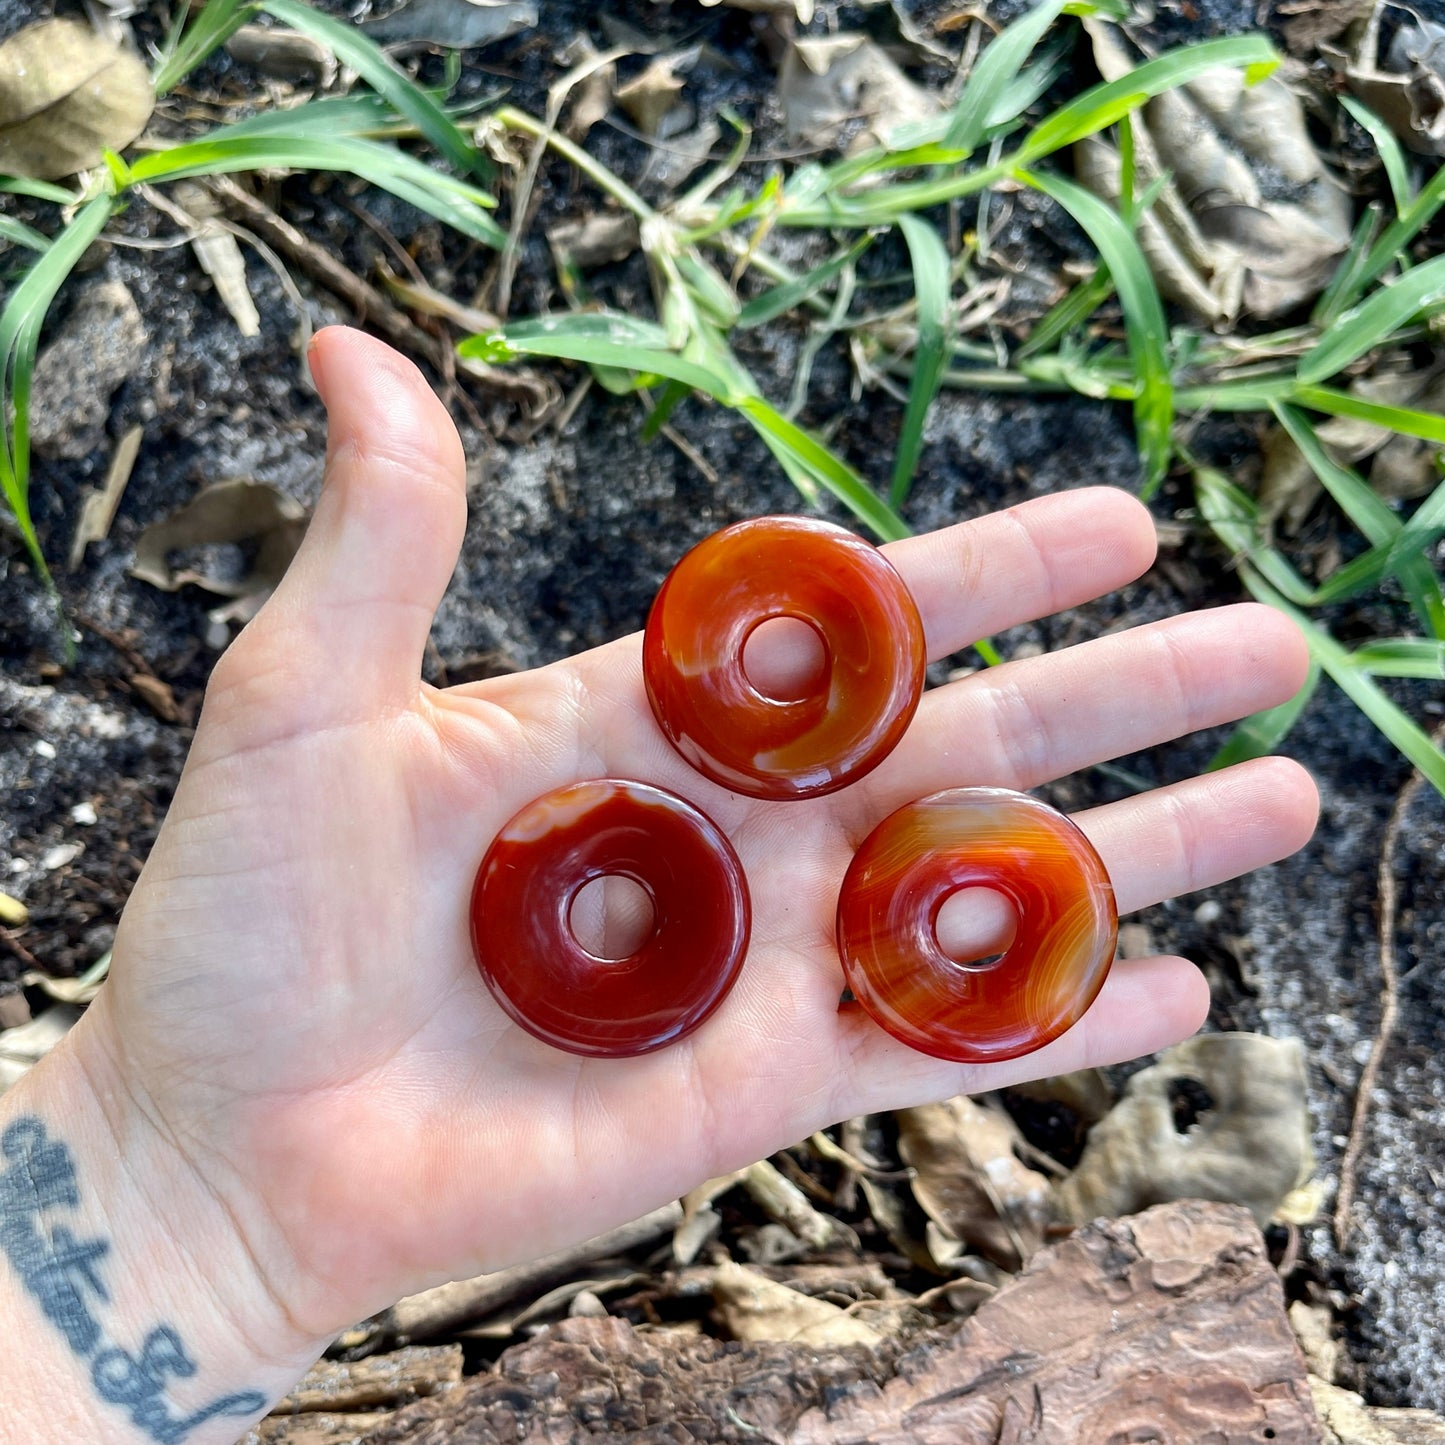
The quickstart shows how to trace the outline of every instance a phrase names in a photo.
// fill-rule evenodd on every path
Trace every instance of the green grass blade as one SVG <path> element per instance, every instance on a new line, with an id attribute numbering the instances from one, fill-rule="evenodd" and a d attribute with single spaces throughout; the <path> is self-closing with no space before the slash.
<path id="1" fill-rule="evenodd" d="M 1277 404 L 1270 409 L 1322 483 L 1353 523 L 1374 546 L 1390 541 L 1399 532 L 1401 524 L 1396 516 L 1357 473 L 1335 461 L 1308 420 L 1294 407 Z"/>
<path id="2" fill-rule="evenodd" d="M 1445 302 L 1445 256 L 1438 256 L 1414 268 L 1388 287 L 1381 288 L 1333 325 L 1318 344 L 1300 360 L 1296 373 L 1303 384 L 1317 383 L 1337 374 L 1353 361 L 1386 341 L 1393 333 L 1417 315 L 1432 312 Z"/>
<path id="3" fill-rule="evenodd" d="M 1236 563 L 1250 563 L 1283 595 L 1302 606 L 1315 605 L 1314 592 L 1282 555 L 1264 542 L 1262 525 L 1255 501 L 1221 473 L 1211 468 L 1195 465 L 1193 469 L 1196 500 L 1201 515 Z"/>
<path id="4" fill-rule="evenodd" d="M 770 288 L 752 299 L 742 307 L 736 325 L 741 328 L 749 328 L 766 322 L 797 307 L 826 286 L 848 266 L 853 264 L 874 239 L 871 234 L 863 234 L 846 248 L 804 275 Z"/>
<path id="5" fill-rule="evenodd" d="M 1416 766 L 1436 790 L 1445 796 L 1445 754 L 1432 742 L 1428 734 L 1373 682 L 1367 673 L 1353 663 L 1350 653 L 1321 627 L 1287 601 L 1248 565 L 1240 569 L 1245 583 L 1256 598 L 1274 606 L 1292 618 L 1302 630 L 1312 655 L 1324 670 L 1403 756 Z"/>
<path id="6" fill-rule="evenodd" d="M 165 95 L 228 40 L 238 30 L 258 13 L 256 5 L 246 0 L 212 0 L 197 11 L 191 24 L 183 30 L 179 28 L 188 10 L 183 0 L 176 0 L 177 24 L 153 74 L 152 81 L 157 97 Z"/>
<path id="7" fill-rule="evenodd" d="M 917 313 L 918 338 L 913 360 L 913 375 L 899 439 L 889 495 L 890 504 L 896 508 L 906 501 L 922 447 L 924 425 L 928 411 L 937 397 L 947 357 L 947 327 L 951 288 L 950 258 L 941 237 L 927 222 L 912 214 L 900 217 L 900 225 L 912 259 Z"/>
<path id="8" fill-rule="evenodd" d="M 1387 177 L 1398 216 L 1403 216 L 1408 210 L 1413 199 L 1409 173 L 1409 164 L 1402 147 L 1390 127 L 1380 118 L 1348 94 L 1341 93 L 1337 98 L 1342 107 L 1367 131 L 1375 145 Z"/>
<path id="9" fill-rule="evenodd" d="M 500 250 L 505 243 L 505 234 L 485 211 L 496 204 L 492 197 L 468 183 L 442 173 L 394 147 L 356 138 L 297 139 L 280 136 L 230 137 L 224 129 L 190 143 L 140 157 L 131 168 L 132 182 L 168 182 L 186 177 L 278 167 L 300 170 L 333 171 L 353 174 L 406 201 L 470 237 Z"/>
<path id="10" fill-rule="evenodd" d="M 1300 386 L 1286 399 L 1299 406 L 1334 416 L 1355 418 L 1386 428 L 1394 432 L 1421 438 L 1428 441 L 1445 444 L 1445 416 L 1416 409 L 1376 401 L 1331 388 L 1312 386 Z"/>
<path id="11" fill-rule="evenodd" d="M 1420 506 L 1393 539 L 1370 550 L 1338 569 L 1316 589 L 1316 601 L 1321 605 L 1345 599 L 1379 583 L 1387 575 L 1397 575 L 1402 560 L 1412 554 L 1419 555 L 1436 546 L 1445 536 L 1445 482 L 1441 482 Z"/>
<path id="12" fill-rule="evenodd" d="M 1365 208 L 1355 226 L 1349 247 L 1338 264 L 1311 314 L 1311 322 L 1323 332 L 1357 301 L 1371 278 L 1367 273 L 1374 241 L 1379 231 L 1381 207 L 1373 202 Z"/>
<path id="13" fill-rule="evenodd" d="M 27 178 L 0 175 L 0 192 L 18 194 L 63 205 L 73 205 L 78 198 L 74 193 L 54 183 Z"/>
<path id="14" fill-rule="evenodd" d="M 1084 188 L 1049 173 L 1018 172 L 1019 179 L 1044 192 L 1066 209 L 1088 234 L 1109 271 L 1121 302 L 1131 363 L 1136 379 L 1135 422 L 1144 473 L 1143 497 L 1151 497 L 1165 477 L 1172 454 L 1171 432 L 1174 414 L 1174 393 L 1166 347 L 1168 332 L 1163 306 L 1151 273 L 1136 238 L 1118 214 Z"/>
<path id="15" fill-rule="evenodd" d="M 0 215 L 0 238 L 20 246 L 39 252 L 44 252 L 50 245 L 49 239 L 39 232 L 22 222 Z"/>
<path id="16" fill-rule="evenodd" d="M 1264 78 L 1278 66 L 1279 57 L 1266 37 L 1255 35 L 1217 39 L 1177 48 L 1139 66 L 1123 77 L 1090 88 L 1045 119 L 1026 136 L 1019 150 L 1007 160 L 1010 167 L 1025 167 L 1050 154 L 1109 127 L 1155 96 L 1185 84 L 1216 68 L 1244 69 L 1249 83 Z"/>
<path id="17" fill-rule="evenodd" d="M 1035 7 L 1012 23 L 989 44 L 975 64 L 952 115 L 942 141 L 945 147 L 972 152 L 985 136 L 992 112 L 1046 31 L 1063 11 L 1065 0 L 1039 0 Z"/>
<path id="18" fill-rule="evenodd" d="M 1273 377 L 1258 378 L 1179 388 L 1176 393 L 1176 405 L 1180 411 L 1263 411 L 1280 402 L 1287 402 L 1297 394 L 1298 386 L 1295 377 L 1288 372 Z"/>
<path id="19" fill-rule="evenodd" d="M 1372 675 L 1433 680 L 1445 679 L 1445 641 L 1415 638 L 1378 639 L 1356 649 L 1349 656 L 1353 665 Z"/>
<path id="20" fill-rule="evenodd" d="M 1027 339 L 1015 353 L 1015 359 L 1020 362 L 1046 351 L 1085 321 L 1114 293 L 1113 280 L 1106 267 L 1101 265 L 1092 276 L 1076 285 L 1047 312 L 1032 329 Z"/>
<path id="21" fill-rule="evenodd" d="M 1294 697 L 1276 707 L 1254 714 L 1240 723 L 1207 764 L 1208 770 L 1217 770 L 1273 753 L 1289 732 L 1317 690 L 1322 674 L 1319 663 L 1312 657 L 1306 681 Z"/>
<path id="22" fill-rule="evenodd" d="M 814 479 L 841 500 L 856 517 L 883 541 L 899 540 L 912 534 L 901 517 L 871 489 L 861 476 L 814 437 L 783 416 L 760 397 L 739 397 L 733 402 L 770 444 L 776 443 Z"/>
<path id="23" fill-rule="evenodd" d="M 395 127 L 398 122 L 397 112 L 380 96 L 365 93 L 352 96 L 328 97 L 285 109 L 272 109 L 230 124 L 212 133 L 210 138 L 224 135 L 227 139 L 273 137 L 322 140 L 373 137 Z"/>
<path id="24" fill-rule="evenodd" d="M 705 365 L 653 344 L 666 335 L 658 326 L 626 317 L 593 313 L 542 319 L 464 340 L 458 348 L 460 354 L 493 363 L 505 363 L 523 355 L 548 356 L 603 367 L 620 368 L 639 373 L 639 386 L 660 378 L 702 391 L 743 414 L 796 481 L 815 482 L 830 491 L 883 540 L 896 540 L 911 534 L 906 524 L 856 472 L 820 442 L 750 391 L 751 377 L 730 357 Z M 703 351 L 710 357 L 724 351 L 721 342 L 705 337 Z"/>
<path id="25" fill-rule="evenodd" d="M 1329 494 L 1374 547 L 1387 547 L 1399 537 L 1403 527 L 1396 515 L 1354 471 L 1334 461 L 1309 422 L 1293 407 L 1277 405 L 1271 409 Z M 1438 578 L 1425 556 L 1411 549 L 1401 552 L 1392 566 L 1423 625 L 1436 636 L 1445 637 L 1445 603 Z"/>
<path id="26" fill-rule="evenodd" d="M 42 324 L 54 296 L 113 212 L 115 199 L 103 194 L 90 201 L 33 264 L 9 296 L 0 315 L 0 421 L 10 417 L 4 446 L 0 446 L 0 489 L 14 517 L 39 575 L 53 592 L 53 583 L 35 531 L 28 502 L 29 470 L 28 423 L 31 384 Z"/>
<path id="27" fill-rule="evenodd" d="M 701 391 L 727 403 L 733 399 L 736 388 L 722 369 L 709 368 L 666 348 L 664 331 L 651 323 L 613 313 L 579 313 L 518 323 L 503 330 L 467 338 L 457 346 L 460 355 L 500 365 L 524 355 L 546 356 L 597 366 L 628 370 L 639 374 L 638 386 L 651 383 L 641 378 L 664 378 Z"/>
<path id="28" fill-rule="evenodd" d="M 1445 162 L 1423 186 L 1407 211 L 1388 226 L 1371 248 L 1361 270 L 1361 289 L 1382 274 L 1396 258 L 1432 220 L 1445 202 Z"/>
<path id="29" fill-rule="evenodd" d="M 653 441 L 667 424 L 679 404 L 692 394 L 692 388 L 676 381 L 668 381 L 652 410 L 648 414 L 641 430 L 641 438 L 646 441 Z"/>
<path id="30" fill-rule="evenodd" d="M 404 73 L 372 40 L 352 24 L 331 17 L 298 0 L 260 0 L 264 9 L 276 19 L 326 44 L 342 62 L 352 68 L 399 113 L 413 122 L 421 133 L 459 172 L 489 180 L 494 169 L 432 96 Z"/>

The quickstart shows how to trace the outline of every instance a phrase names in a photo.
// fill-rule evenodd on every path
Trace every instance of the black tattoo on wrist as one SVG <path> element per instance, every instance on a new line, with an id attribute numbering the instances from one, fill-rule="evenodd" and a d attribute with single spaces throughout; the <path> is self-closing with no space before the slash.
<path id="1" fill-rule="evenodd" d="M 113 1340 L 93 1310 L 93 1302 L 110 1303 L 100 1268 L 112 1245 L 104 1238 L 79 1238 L 68 1225 L 50 1223 L 46 1215 L 80 1207 L 76 1166 L 67 1145 L 50 1137 L 41 1119 L 28 1114 L 13 1121 L 0 1136 L 0 1161 L 7 1165 L 0 1174 L 0 1249 L 51 1323 L 60 1331 L 73 1353 L 89 1365 L 92 1385 L 102 1400 L 123 1407 L 136 1427 L 159 1445 L 180 1445 L 199 1424 L 216 1417 L 245 1417 L 263 1410 L 268 1400 L 253 1389 L 218 1397 L 186 1415 L 174 1414 L 165 1393 L 167 1378 L 191 1378 L 198 1370 L 174 1327 L 161 1323 L 149 1331 L 133 1354 Z"/>

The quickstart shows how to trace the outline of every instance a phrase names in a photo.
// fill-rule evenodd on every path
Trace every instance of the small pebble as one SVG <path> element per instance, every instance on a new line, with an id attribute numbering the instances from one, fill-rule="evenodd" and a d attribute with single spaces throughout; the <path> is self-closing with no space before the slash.
<path id="1" fill-rule="evenodd" d="M 43 739 L 38 739 L 34 745 L 34 751 L 37 756 L 47 760 L 54 760 L 58 754 L 53 744 Z"/>
<path id="2" fill-rule="evenodd" d="M 1219 921 L 1223 912 L 1222 905 L 1214 900 L 1206 900 L 1198 905 L 1193 914 L 1195 922 L 1203 926 L 1213 925 Z"/>
<path id="3" fill-rule="evenodd" d="M 207 647 L 217 652 L 222 651 L 229 645 L 231 638 L 230 626 L 223 620 L 214 617 L 208 623 L 204 636 L 204 640 Z"/>
<path id="4" fill-rule="evenodd" d="M 80 826 L 94 826 L 98 820 L 98 816 L 93 805 L 87 801 L 76 805 L 70 811 L 71 820 Z"/>
<path id="5" fill-rule="evenodd" d="M 569 1316 L 575 1318 L 605 1318 L 608 1314 L 606 1306 L 596 1294 L 588 1290 L 582 1290 L 574 1298 L 569 1308 Z"/>
<path id="6" fill-rule="evenodd" d="M 42 870 L 48 872 L 61 868 L 73 861 L 83 851 L 83 845 L 77 842 L 69 842 L 53 846 L 43 855 L 40 864 Z"/>

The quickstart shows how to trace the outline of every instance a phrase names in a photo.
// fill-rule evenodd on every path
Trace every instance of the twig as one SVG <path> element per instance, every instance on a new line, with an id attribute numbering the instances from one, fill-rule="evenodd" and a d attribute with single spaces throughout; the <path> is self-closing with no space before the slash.
<path id="1" fill-rule="evenodd" d="M 463 1281 L 452 1282 L 401 1300 L 381 1317 L 382 1334 L 399 1342 L 425 1338 L 478 1319 L 522 1295 L 532 1293 L 602 1259 L 623 1254 L 669 1235 L 682 1219 L 681 1206 L 674 1202 L 626 1225 L 575 1247 L 532 1262 Z"/>
<path id="2" fill-rule="evenodd" d="M 1398 794 L 1387 823 L 1378 874 L 1378 952 L 1382 989 L 1381 1013 L 1371 1050 L 1360 1077 L 1347 1147 L 1341 1163 L 1339 1187 L 1333 1219 L 1333 1230 L 1337 1247 L 1343 1251 L 1351 1226 L 1350 1218 L 1357 1188 L 1357 1174 L 1382 1060 L 1397 1025 L 1399 1006 L 1398 976 L 1395 964 L 1395 939 L 1397 888 L 1394 867 L 1398 841 L 1405 815 L 1425 781 L 1424 774 L 1415 769 Z M 1445 737 L 1445 723 L 1435 729 L 1432 740 L 1438 746 Z"/>
<path id="3" fill-rule="evenodd" d="M 568 97 L 577 85 L 630 53 L 627 47 L 616 47 L 585 58 L 549 87 L 543 131 L 535 135 L 532 151 L 522 178 L 512 197 L 513 221 L 503 249 L 495 290 L 495 311 L 504 319 L 509 313 L 512 287 L 521 251 L 521 238 L 535 216 L 540 200 L 535 191 L 535 184 L 548 144 L 555 140 L 555 128 Z"/>
<path id="4" fill-rule="evenodd" d="M 265 204 L 227 176 L 215 176 L 205 182 L 228 210 L 242 217 L 248 227 L 258 233 L 299 266 L 307 274 L 348 303 L 357 316 L 394 343 L 438 366 L 438 342 L 390 303 L 383 293 L 350 271 L 343 263 L 303 234 Z"/>

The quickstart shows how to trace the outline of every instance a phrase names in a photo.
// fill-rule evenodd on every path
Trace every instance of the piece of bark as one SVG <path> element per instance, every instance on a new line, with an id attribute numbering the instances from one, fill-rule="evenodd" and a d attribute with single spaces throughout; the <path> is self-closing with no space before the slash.
<path id="1" fill-rule="evenodd" d="M 1125 1440 L 1202 1441 L 1223 1445 L 1272 1440 L 1279 1445 L 1313 1445 L 1320 1437 L 1301 1353 L 1287 1320 L 1281 1286 L 1250 1214 L 1237 1206 L 1183 1200 L 1118 1221 L 1097 1220 L 1058 1245 L 1040 1252 L 1020 1276 L 981 1308 L 955 1335 L 921 1359 L 911 1354 L 877 1401 L 857 1400 L 806 1415 L 791 1436 L 792 1445 L 840 1445 L 865 1439 L 875 1445 L 924 1439 L 1093 1445 Z"/>
<path id="2" fill-rule="evenodd" d="M 1287 1322 L 1280 1284 L 1249 1212 L 1234 1206 L 1185 1200 L 1128 1219 L 1097 1222 L 1035 1255 L 1027 1269 L 960 1328 L 937 1330 L 905 1350 L 891 1343 L 819 1349 L 779 1344 L 742 1345 L 666 1332 L 638 1333 L 619 1320 L 570 1320 L 502 1355 L 495 1373 L 403 1410 L 367 1438 L 367 1445 L 478 1445 L 498 1440 L 568 1445 L 601 1435 L 654 1445 L 685 1441 L 825 1445 L 943 1442 L 961 1445 L 1103 1445 L 1112 1440 L 1210 1441 L 1212 1445 L 1243 1445 L 1270 1438 L 1280 1445 L 1317 1445 L 1321 1438 L 1301 1355 Z"/>
<path id="3" fill-rule="evenodd" d="M 1358 1394 L 1311 1375 L 1309 1382 L 1323 1428 L 1322 1445 L 1445 1445 L 1445 1419 L 1427 1410 L 1368 1407 Z"/>
<path id="4" fill-rule="evenodd" d="M 378 1413 L 363 1414 L 306 1413 L 287 1417 L 267 1417 L 243 1437 L 238 1445 L 354 1445 L 365 1438 L 390 1416 Z"/>
<path id="5" fill-rule="evenodd" d="M 455 1281 L 401 1300 L 379 1318 L 381 1334 L 400 1343 L 423 1338 L 478 1320 L 521 1296 L 537 1292 L 586 1269 L 599 1260 L 615 1257 L 655 1242 L 674 1231 L 682 1216 L 681 1206 L 674 1202 L 608 1233 L 537 1261 L 461 1281 Z"/>
<path id="6" fill-rule="evenodd" d="M 464 1352 L 459 1344 L 431 1347 L 415 1346 L 351 1362 L 323 1360 L 317 1362 L 298 1385 L 273 1411 L 274 1416 L 309 1411 L 347 1412 L 409 1403 L 416 1398 L 433 1395 L 461 1382 Z"/>

